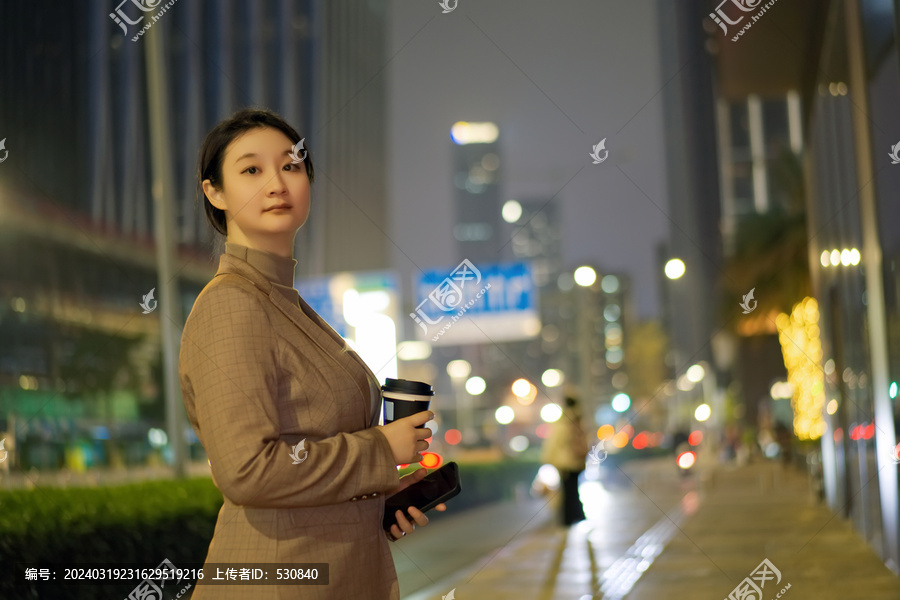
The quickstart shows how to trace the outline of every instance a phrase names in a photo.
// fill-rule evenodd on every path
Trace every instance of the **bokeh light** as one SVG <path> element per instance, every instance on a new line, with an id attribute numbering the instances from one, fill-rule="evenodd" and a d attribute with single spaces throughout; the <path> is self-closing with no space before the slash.
<path id="1" fill-rule="evenodd" d="M 628 443 L 630 437 L 624 431 L 620 431 L 615 434 L 611 440 L 613 446 L 620 449 L 625 447 Z"/>
<path id="2" fill-rule="evenodd" d="M 557 404 L 553 403 L 549 403 L 541 408 L 540 415 L 542 420 L 548 423 L 554 422 L 560 419 L 563 413 L 562 408 Z"/>
<path id="3" fill-rule="evenodd" d="M 692 451 L 684 452 L 677 457 L 677 463 L 680 468 L 685 469 L 689 469 L 695 464 L 696 460 L 696 454 Z"/>
<path id="4" fill-rule="evenodd" d="M 513 394 L 518 397 L 526 397 L 531 391 L 532 386 L 530 382 L 525 379 L 517 379 L 512 385 L 511 389 Z"/>
<path id="5" fill-rule="evenodd" d="M 630 407 L 631 403 L 631 399 L 627 394 L 623 393 L 619 393 L 614 396 L 611 403 L 613 410 L 620 413 L 625 412 Z"/>
<path id="6" fill-rule="evenodd" d="M 647 432 L 641 432 L 635 436 L 632 442 L 632 445 L 635 449 L 640 450 L 645 448 L 648 446 L 649 440 Z"/>
<path id="7" fill-rule="evenodd" d="M 601 289 L 606 293 L 615 293 L 619 288 L 619 281 L 617 277 L 613 275 L 607 275 L 602 278 L 601 283 Z"/>
<path id="8" fill-rule="evenodd" d="M 605 424 L 598 428 L 597 435 L 598 440 L 606 440 L 611 438 L 615 435 L 615 430 L 613 426 L 608 424 Z"/>
<path id="9" fill-rule="evenodd" d="M 515 416 L 515 412 L 511 407 L 507 406 L 502 406 L 497 408 L 495 412 L 495 419 L 498 423 L 503 424 L 509 424 L 514 420 Z"/>
<path id="10" fill-rule="evenodd" d="M 502 219 L 508 223 L 514 224 L 520 219 L 523 211 L 520 203 L 515 200 L 508 200 L 503 205 L 501 212 Z"/>
<path id="11" fill-rule="evenodd" d="M 523 435 L 518 435 L 509 440 L 509 448 L 515 452 L 523 452 L 528 448 L 530 443 L 527 437 Z"/>
<path id="12" fill-rule="evenodd" d="M 468 393 L 472 395 L 479 395 L 483 393 L 486 389 L 486 383 L 484 379 L 477 376 L 475 376 L 470 378 L 466 381 L 465 388 Z"/>
<path id="13" fill-rule="evenodd" d="M 782 313 L 777 316 L 775 321 L 789 382 L 793 388 L 792 405 L 794 414 L 793 429 L 799 440 L 819 439 L 825 433 L 825 425 L 822 414 L 825 406 L 824 375 L 819 366 L 822 356 L 818 324 L 819 314 L 817 302 L 814 298 L 808 297 L 793 307 L 791 314 Z M 831 255 L 834 263 L 835 254 Z"/>
<path id="14" fill-rule="evenodd" d="M 705 370 L 702 365 L 695 364 L 688 368 L 686 372 L 686 376 L 691 383 L 696 383 L 701 382 L 705 375 Z"/>
<path id="15" fill-rule="evenodd" d="M 444 440 L 447 444 L 452 445 L 456 445 L 460 443 L 462 438 L 461 432 L 456 429 L 450 429 L 445 432 L 444 436 Z"/>
<path id="16" fill-rule="evenodd" d="M 543 372 L 541 380 L 543 384 L 548 387 L 556 387 L 563 383 L 564 379 L 563 372 L 558 369 L 551 368 Z"/>
<path id="17" fill-rule="evenodd" d="M 596 271 L 592 268 L 588 266 L 581 266 L 576 269 L 574 273 L 574 279 L 577 284 L 583 287 L 588 287 L 594 284 L 596 280 Z"/>
<path id="18" fill-rule="evenodd" d="M 450 361 L 447 365 L 446 371 L 451 378 L 458 379 L 462 379 L 468 377 L 471 372 L 471 364 L 467 361 L 460 359 Z"/>
<path id="19" fill-rule="evenodd" d="M 709 405 L 704 403 L 697 407 L 695 411 L 694 416 L 697 421 L 703 422 L 709 419 L 711 415 L 711 409 Z"/>
<path id="20" fill-rule="evenodd" d="M 423 459 L 418 463 L 423 467 L 430 469 L 438 468 L 443 462 L 441 457 L 439 454 L 430 452 L 422 452 Z"/>
<path id="21" fill-rule="evenodd" d="M 665 275 L 670 279 L 674 280 L 683 276 L 685 272 L 685 265 L 683 261 L 677 258 L 673 258 L 668 261 L 665 266 Z"/>

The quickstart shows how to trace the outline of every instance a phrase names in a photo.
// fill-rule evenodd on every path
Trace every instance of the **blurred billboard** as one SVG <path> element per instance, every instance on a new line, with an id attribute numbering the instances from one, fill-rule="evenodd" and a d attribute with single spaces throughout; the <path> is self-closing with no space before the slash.
<path id="1" fill-rule="evenodd" d="M 541 326 L 538 314 L 537 295 L 530 264 L 526 262 L 475 264 L 466 259 L 451 271 L 445 268 L 426 270 L 413 279 L 414 309 L 410 316 L 416 324 L 417 339 L 441 345 L 475 344 L 533 338 L 540 332 Z"/>

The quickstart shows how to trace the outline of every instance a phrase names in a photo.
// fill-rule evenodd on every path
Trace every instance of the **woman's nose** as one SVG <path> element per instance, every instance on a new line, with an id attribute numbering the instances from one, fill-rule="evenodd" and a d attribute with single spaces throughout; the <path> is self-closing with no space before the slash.
<path id="1" fill-rule="evenodd" d="M 282 174 L 279 171 L 268 183 L 268 189 L 267 191 L 268 195 L 278 195 L 284 193 L 286 190 L 286 185 Z"/>

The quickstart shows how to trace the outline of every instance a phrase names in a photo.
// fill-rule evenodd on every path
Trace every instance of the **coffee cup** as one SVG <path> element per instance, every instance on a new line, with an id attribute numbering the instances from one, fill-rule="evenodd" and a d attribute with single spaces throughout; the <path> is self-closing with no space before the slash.
<path id="1" fill-rule="evenodd" d="M 429 410 L 430 402 L 434 394 L 433 387 L 429 384 L 422 382 L 387 378 L 382 388 L 384 424 L 386 425 L 396 420 L 407 417 L 420 412 Z"/>

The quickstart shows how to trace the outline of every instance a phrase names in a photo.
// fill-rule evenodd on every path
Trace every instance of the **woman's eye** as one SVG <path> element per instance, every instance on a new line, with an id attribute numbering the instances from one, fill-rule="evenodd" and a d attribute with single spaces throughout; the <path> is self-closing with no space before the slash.
<path id="1" fill-rule="evenodd" d="M 245 173 L 256 174 L 258 171 L 257 167 L 253 166 L 254 167 L 249 167 L 241 173 Z"/>
<path id="2" fill-rule="evenodd" d="M 288 170 L 297 170 L 300 166 L 294 163 L 287 163 L 284 168 Z"/>

